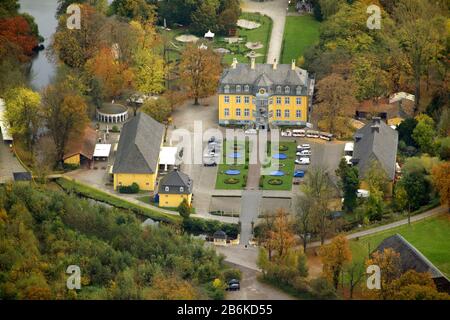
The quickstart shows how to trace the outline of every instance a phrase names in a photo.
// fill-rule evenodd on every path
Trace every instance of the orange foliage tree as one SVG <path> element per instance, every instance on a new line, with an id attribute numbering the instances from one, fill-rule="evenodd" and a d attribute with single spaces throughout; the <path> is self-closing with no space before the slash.
<path id="1" fill-rule="evenodd" d="M 88 60 L 86 64 L 86 68 L 89 74 L 98 79 L 102 86 L 104 97 L 111 98 L 118 97 L 127 90 L 132 88 L 133 84 L 133 74 L 126 64 L 122 63 L 116 58 L 112 49 L 111 48 L 103 47 L 99 51 L 93 58 Z"/>
<path id="2" fill-rule="evenodd" d="M 443 163 L 436 165 L 432 169 L 432 181 L 440 196 L 441 204 L 447 204 L 450 211 L 450 162 L 443 162 Z"/>
<path id="3" fill-rule="evenodd" d="M 339 235 L 332 239 L 330 244 L 322 246 L 319 253 L 323 264 L 323 272 L 326 278 L 333 283 L 336 290 L 339 284 L 339 279 L 345 264 L 351 261 L 352 258 L 351 253 L 349 246 L 348 240 L 344 235 Z"/>
<path id="4" fill-rule="evenodd" d="M 0 19 L 0 40 L 1 46 L 3 46 L 6 41 L 13 43 L 20 47 L 22 51 L 25 56 L 30 56 L 33 54 L 33 50 L 38 44 L 38 40 L 33 34 L 29 24 L 26 19 L 21 16 L 16 16 L 10 18 Z"/>

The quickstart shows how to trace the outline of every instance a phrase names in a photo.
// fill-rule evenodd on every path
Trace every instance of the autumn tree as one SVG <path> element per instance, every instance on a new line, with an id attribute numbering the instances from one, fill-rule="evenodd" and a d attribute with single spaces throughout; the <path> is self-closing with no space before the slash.
<path id="1" fill-rule="evenodd" d="M 314 202 L 308 197 L 297 197 L 295 204 L 296 215 L 297 221 L 296 226 L 303 244 L 303 250 L 306 251 L 307 243 L 308 243 L 308 239 L 314 231 L 315 229 L 313 217 L 314 213 Z"/>
<path id="2" fill-rule="evenodd" d="M 415 96 L 415 113 L 418 112 L 422 97 L 421 92 L 421 78 L 428 70 L 429 66 L 439 58 L 445 49 L 445 18 L 440 14 L 441 10 L 445 10 L 435 3 L 429 1 L 415 0 L 399 0 L 395 6 L 393 13 L 393 17 L 396 22 L 396 36 L 407 59 L 408 69 L 412 70 L 412 76 L 414 80 Z"/>
<path id="3" fill-rule="evenodd" d="M 149 1 L 143 0 L 114 0 L 111 4 L 112 11 L 116 14 L 130 19 L 134 19 L 142 21 L 150 20 L 154 20 L 155 14 L 155 6 L 150 4 Z"/>
<path id="4" fill-rule="evenodd" d="M 317 84 L 317 112 L 320 117 L 319 125 L 321 129 L 332 133 L 337 136 L 341 136 L 347 134 L 348 122 L 348 118 L 353 116 L 357 101 L 354 98 L 352 86 L 349 81 L 336 74 L 332 74 L 320 80 Z"/>
<path id="5" fill-rule="evenodd" d="M 37 37 L 33 33 L 28 22 L 24 17 L 20 16 L 10 17 L 11 18 L 0 19 L 0 38 L 2 43 L 7 41 L 12 43 L 20 47 L 23 55 L 29 57 L 33 55 L 33 49 L 38 45 L 38 41 Z M 24 61 L 27 58 L 23 58 Z"/>
<path id="6" fill-rule="evenodd" d="M 152 284 L 151 290 L 146 296 L 147 299 L 156 300 L 193 300 L 201 298 L 199 292 L 195 289 L 191 283 L 183 279 L 179 279 L 175 276 L 167 275 L 168 276 L 159 275 L 153 279 Z"/>
<path id="7" fill-rule="evenodd" d="M 302 187 L 302 191 L 311 199 L 313 211 L 312 220 L 314 225 L 314 229 L 320 236 L 322 246 L 323 245 L 326 237 L 330 231 L 331 223 L 329 219 L 329 210 L 328 206 L 334 190 L 333 189 L 331 181 L 327 171 L 323 168 L 319 167 L 314 167 L 306 173 L 305 183 Z"/>
<path id="8" fill-rule="evenodd" d="M 165 71 L 164 59 L 160 56 L 147 49 L 138 49 L 134 56 L 135 64 L 133 68 L 135 80 L 135 88 L 140 92 L 147 94 L 157 94 L 161 93 L 164 89 Z"/>
<path id="9" fill-rule="evenodd" d="M 351 262 L 351 253 L 348 240 L 344 235 L 339 235 L 332 239 L 330 244 L 322 246 L 319 253 L 323 266 L 323 272 L 325 276 L 329 281 L 333 283 L 335 289 L 337 290 L 340 281 L 340 277 L 344 267 L 346 263 Z"/>
<path id="10" fill-rule="evenodd" d="M 188 45 L 182 55 L 180 65 L 180 77 L 190 97 L 194 99 L 194 105 L 199 105 L 199 98 L 204 98 L 215 93 L 221 72 L 220 57 L 211 48 L 203 49 L 195 45 Z"/>
<path id="11" fill-rule="evenodd" d="M 96 78 L 100 83 L 103 90 L 104 96 L 110 99 L 117 98 L 126 91 L 133 87 L 133 73 L 126 64 L 120 62 L 114 54 L 113 49 L 104 47 L 95 56 L 87 61 L 86 65 L 86 69 L 90 76 Z"/>
<path id="12" fill-rule="evenodd" d="M 374 294 L 377 298 L 385 300 L 389 298 L 392 294 L 390 284 L 395 280 L 399 278 L 401 273 L 401 265 L 400 254 L 396 252 L 391 248 L 387 248 L 382 251 L 376 251 L 372 253 L 371 258 L 366 261 L 366 266 L 373 265 L 377 265 L 380 269 L 381 275 L 380 286 L 380 290 L 372 290 L 372 294 Z"/>
<path id="13" fill-rule="evenodd" d="M 81 5 L 81 19 L 82 23 L 80 29 L 69 30 L 66 26 L 66 21 L 67 17 L 63 16 L 60 20 L 57 30 L 53 37 L 50 49 L 50 55 L 72 68 L 82 69 L 87 61 L 95 56 L 98 50 L 108 44 L 103 43 L 101 35 L 105 31 L 106 21 L 106 17 L 87 4 Z"/>
<path id="14" fill-rule="evenodd" d="M 170 102 L 166 97 L 161 96 L 156 99 L 151 98 L 146 101 L 141 108 L 141 112 L 143 112 L 147 114 L 156 120 L 161 123 L 168 123 L 168 121 L 172 112 L 172 107 Z"/>
<path id="15" fill-rule="evenodd" d="M 26 88 L 21 87 L 13 89 L 7 92 L 6 97 L 6 118 L 10 124 L 11 134 L 20 136 L 24 141 L 28 150 L 33 154 L 33 149 L 38 137 L 38 130 L 41 124 L 40 109 L 41 97 L 38 93 Z"/>
<path id="16" fill-rule="evenodd" d="M 388 299 L 397 300 L 450 300 L 450 295 L 444 292 L 439 292 L 430 274 L 431 273 L 419 272 L 412 270 L 408 270 L 397 279 L 391 282 L 389 291 L 392 295 Z"/>
<path id="17" fill-rule="evenodd" d="M 441 204 L 447 204 L 450 210 L 450 162 L 444 162 L 434 166 L 432 170 L 432 180 L 434 185 L 440 196 Z"/>
<path id="18" fill-rule="evenodd" d="M 275 215 L 272 227 L 266 234 L 268 246 L 274 251 L 275 255 L 270 257 L 276 261 L 280 261 L 285 258 L 289 251 L 296 243 L 296 242 L 293 230 L 293 222 L 290 216 L 282 209 L 278 209 Z"/>
<path id="19" fill-rule="evenodd" d="M 43 91 L 43 117 L 47 127 L 55 145 L 56 151 L 56 159 L 62 166 L 66 146 L 70 138 L 74 139 L 83 132 L 89 120 L 87 114 L 87 106 L 85 100 L 75 92 L 67 90 L 67 87 L 63 84 L 50 85 Z"/>

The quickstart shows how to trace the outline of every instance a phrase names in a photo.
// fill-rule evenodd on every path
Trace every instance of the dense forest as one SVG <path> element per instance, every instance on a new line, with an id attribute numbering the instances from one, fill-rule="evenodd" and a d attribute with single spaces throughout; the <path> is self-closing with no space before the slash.
<path id="1" fill-rule="evenodd" d="M 11 184 L 0 189 L 0 299 L 182 299 L 223 298 L 225 281 L 224 274 L 233 270 L 226 270 L 221 257 L 217 256 L 215 251 L 204 247 L 204 242 L 184 233 L 175 227 L 161 225 L 142 227 L 140 222 L 134 215 L 118 210 L 91 204 L 87 201 L 56 191 L 44 190 L 27 185 Z M 70 275 L 65 271 L 69 265 L 78 265 L 81 271 L 81 290 L 68 290 L 65 283 Z"/>

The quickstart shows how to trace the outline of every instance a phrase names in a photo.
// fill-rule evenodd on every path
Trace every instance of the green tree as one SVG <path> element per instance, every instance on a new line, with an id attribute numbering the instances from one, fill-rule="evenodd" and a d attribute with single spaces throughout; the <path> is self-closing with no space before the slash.
<path id="1" fill-rule="evenodd" d="M 19 136 L 24 139 L 26 146 L 31 153 L 33 152 L 33 148 L 37 140 L 38 128 L 39 130 L 41 122 L 40 111 L 41 96 L 38 93 L 26 88 L 21 87 L 13 89 L 7 92 L 6 97 L 6 118 L 10 124 L 11 133 Z"/>
<path id="2" fill-rule="evenodd" d="M 114 0 L 111 4 L 111 8 L 114 13 L 121 16 L 131 19 L 135 19 L 141 21 L 145 21 L 149 20 L 154 21 L 155 17 L 155 6 L 148 3 L 150 1 L 142 0 Z"/>
<path id="3" fill-rule="evenodd" d="M 410 208 L 410 210 L 415 210 L 419 208 L 419 207 L 428 203 L 430 196 L 431 189 L 429 180 L 426 178 L 424 173 L 414 171 L 416 172 L 407 173 L 402 176 L 401 182 L 407 194 L 408 201 L 408 205 Z"/>
<path id="4" fill-rule="evenodd" d="M 413 138 L 419 146 L 422 152 L 427 153 L 433 155 L 435 151 L 434 148 L 434 138 L 436 137 L 435 124 L 432 118 L 425 114 L 421 114 L 416 117 L 417 124 L 413 131 L 412 136 Z"/>
<path id="5" fill-rule="evenodd" d="M 188 202 L 186 198 L 185 197 L 178 207 L 178 211 L 181 217 L 185 218 L 183 219 L 188 219 L 190 215 L 192 210 L 191 207 Z"/>
<path id="6" fill-rule="evenodd" d="M 340 180 L 339 184 L 343 191 L 344 197 L 344 209 L 349 212 L 353 212 L 357 204 L 357 192 L 360 184 L 358 171 L 357 167 L 349 167 L 345 159 L 342 157 L 338 168 L 335 173 L 339 176 Z"/>
<path id="7" fill-rule="evenodd" d="M 205 0 L 199 4 L 198 8 L 191 14 L 191 20 L 192 22 L 190 26 L 190 30 L 194 33 L 199 35 L 203 35 L 205 33 L 209 30 L 215 30 L 217 23 L 217 14 L 218 4 L 217 0 Z"/>

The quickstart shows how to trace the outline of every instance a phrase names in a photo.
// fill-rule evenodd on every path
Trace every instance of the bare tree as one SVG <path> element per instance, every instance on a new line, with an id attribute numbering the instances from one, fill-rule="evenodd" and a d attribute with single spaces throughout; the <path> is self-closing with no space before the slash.
<path id="1" fill-rule="evenodd" d="M 303 247 L 305 253 L 308 240 L 308 236 L 314 231 L 313 219 L 312 219 L 314 207 L 313 201 L 309 198 L 303 196 L 296 199 L 295 207 L 297 218 L 297 229 L 299 234 L 302 239 Z"/>

